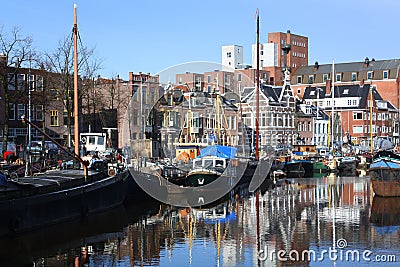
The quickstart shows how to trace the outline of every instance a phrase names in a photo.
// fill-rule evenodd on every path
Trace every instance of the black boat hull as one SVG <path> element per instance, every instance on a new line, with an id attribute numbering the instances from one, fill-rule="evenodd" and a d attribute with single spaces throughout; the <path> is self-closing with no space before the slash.
<path id="1" fill-rule="evenodd" d="M 33 194 L 16 198 L 4 199 L 0 201 L 0 212 L 2 215 L 0 222 L 0 236 L 18 233 L 82 217 L 86 217 L 88 214 L 103 211 L 119 205 L 123 203 L 126 194 L 128 171 L 124 171 L 114 176 L 111 176 L 88 183 L 60 190 L 43 193 Z"/>

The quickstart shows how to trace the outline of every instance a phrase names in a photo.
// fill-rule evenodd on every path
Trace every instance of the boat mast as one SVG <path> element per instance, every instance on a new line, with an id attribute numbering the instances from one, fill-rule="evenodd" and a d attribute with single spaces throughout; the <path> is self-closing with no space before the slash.
<path id="1" fill-rule="evenodd" d="M 257 55 L 256 62 L 257 60 L 256 67 L 256 120 L 255 118 L 256 135 L 255 150 L 256 148 L 255 155 L 255 159 L 258 160 L 259 158 L 259 41 L 259 13 L 257 8 L 257 33 L 256 31 L 257 37 L 257 49 L 256 53 Z"/>
<path id="2" fill-rule="evenodd" d="M 372 89 L 373 91 L 372 81 L 371 81 L 369 93 L 370 95 L 370 128 L 370 152 L 372 156 L 373 154 L 373 133 L 372 129 L 373 125 L 373 94 Z"/>
<path id="3" fill-rule="evenodd" d="M 74 25 L 73 29 L 74 43 L 74 149 L 75 154 L 79 155 L 79 131 L 78 126 L 79 128 L 78 111 L 78 63 L 77 42 L 77 36 L 78 32 L 77 23 L 77 19 L 76 4 L 74 4 Z"/>
<path id="4" fill-rule="evenodd" d="M 333 60 L 332 69 L 332 93 L 331 91 L 332 97 L 332 103 L 331 120 L 331 144 L 332 152 L 334 149 L 334 97 L 335 99 L 334 92 L 334 79 L 335 81 L 334 72 L 334 62 Z"/>

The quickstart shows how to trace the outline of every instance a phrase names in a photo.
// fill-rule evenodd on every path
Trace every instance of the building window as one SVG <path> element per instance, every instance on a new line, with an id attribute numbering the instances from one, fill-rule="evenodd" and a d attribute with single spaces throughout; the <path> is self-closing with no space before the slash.
<path id="1" fill-rule="evenodd" d="M 340 82 L 341 80 L 341 73 L 337 73 L 336 76 L 336 81 Z"/>
<path id="2" fill-rule="evenodd" d="M 358 134 L 364 133 L 363 132 L 363 126 L 353 126 L 353 133 Z"/>
<path id="3" fill-rule="evenodd" d="M 242 74 L 240 73 L 238 73 L 238 81 L 242 81 Z"/>
<path id="4" fill-rule="evenodd" d="M 352 101 L 351 100 L 347 100 L 347 105 L 350 106 L 351 106 Z"/>
<path id="5" fill-rule="evenodd" d="M 231 52 L 227 52 L 227 58 L 231 58 Z"/>
<path id="6" fill-rule="evenodd" d="M 297 76 L 297 83 L 300 84 L 302 83 L 302 76 Z"/>
<path id="7" fill-rule="evenodd" d="M 8 90 L 15 90 L 15 74 L 11 73 L 8 73 Z"/>
<path id="8" fill-rule="evenodd" d="M 389 71 L 385 70 L 387 71 L 383 71 L 383 79 L 388 79 L 389 77 Z"/>
<path id="9" fill-rule="evenodd" d="M 373 78 L 373 71 L 368 71 L 367 74 L 367 78 L 368 80 L 372 80 Z"/>
<path id="10" fill-rule="evenodd" d="M 59 115 L 57 110 L 50 110 L 50 126 L 59 126 Z"/>
<path id="11" fill-rule="evenodd" d="M 351 102 L 353 102 L 353 106 L 357 106 L 357 100 L 355 99 Z"/>
<path id="12" fill-rule="evenodd" d="M 362 120 L 363 118 L 363 113 L 361 112 L 353 112 L 353 120 Z"/>
<path id="13" fill-rule="evenodd" d="M 314 82 L 314 76 L 313 75 L 309 75 L 309 84 L 313 84 Z"/>
<path id="14" fill-rule="evenodd" d="M 349 89 L 344 89 L 343 92 L 344 95 L 347 95 L 349 93 Z"/>
<path id="15" fill-rule="evenodd" d="M 301 94 L 301 88 L 298 88 L 297 90 L 297 94 Z"/>
<path id="16" fill-rule="evenodd" d="M 35 119 L 38 121 L 43 121 L 44 117 L 44 112 L 43 105 L 37 105 L 35 108 Z"/>
<path id="17" fill-rule="evenodd" d="M 17 107 L 17 119 L 20 119 L 21 117 L 21 116 L 25 115 L 25 105 L 23 104 L 18 104 Z"/>
<path id="18" fill-rule="evenodd" d="M 31 90 L 35 90 L 35 79 L 34 75 L 28 75 L 28 89 Z"/>
<path id="19" fill-rule="evenodd" d="M 207 83 L 210 83 L 211 81 L 211 76 L 209 75 L 207 75 Z"/>
<path id="20" fill-rule="evenodd" d="M 329 75 L 327 74 L 323 74 L 323 82 L 326 82 L 328 79 Z"/>
<path id="21" fill-rule="evenodd" d="M 352 74 L 352 81 L 356 81 L 357 79 L 357 74 L 358 73 L 354 72 Z"/>
<path id="22" fill-rule="evenodd" d="M 15 120 L 15 105 L 13 103 L 9 103 L 9 120 Z"/>
<path id="23" fill-rule="evenodd" d="M 17 77 L 17 89 L 20 90 L 24 90 L 25 86 L 25 74 L 18 74 Z"/>
<path id="24" fill-rule="evenodd" d="M 43 91 L 44 82 L 43 81 L 43 76 L 41 76 L 37 75 L 36 78 L 36 90 L 39 91 Z"/>

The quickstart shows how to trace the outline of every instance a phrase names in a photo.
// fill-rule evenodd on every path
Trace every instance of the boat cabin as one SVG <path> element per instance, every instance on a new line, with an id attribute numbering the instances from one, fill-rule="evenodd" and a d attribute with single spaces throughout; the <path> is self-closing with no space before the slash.
<path id="1" fill-rule="evenodd" d="M 201 157 L 193 159 L 193 169 L 206 168 L 213 167 L 217 168 L 221 168 L 225 169 L 227 165 L 227 160 L 229 159 L 219 157 L 217 156 L 204 156 L 206 157 Z"/>
<path id="2" fill-rule="evenodd" d="M 104 133 L 81 133 L 80 135 L 80 139 L 82 147 L 84 146 L 87 152 L 96 151 L 102 152 L 107 150 L 107 135 Z"/>

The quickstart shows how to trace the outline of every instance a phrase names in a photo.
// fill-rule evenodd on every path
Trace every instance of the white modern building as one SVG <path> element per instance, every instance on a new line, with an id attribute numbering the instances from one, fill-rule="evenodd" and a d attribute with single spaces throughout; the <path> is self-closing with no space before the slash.
<path id="1" fill-rule="evenodd" d="M 221 60 L 223 67 L 226 66 L 232 69 L 236 69 L 240 68 L 243 64 L 243 46 L 235 45 L 224 45 L 226 46 L 222 46 L 222 60 Z"/>
<path id="2" fill-rule="evenodd" d="M 267 67 L 277 67 L 278 65 L 278 55 L 279 51 L 278 48 L 278 44 L 274 43 L 263 43 L 265 44 L 260 44 L 259 51 L 259 64 L 260 68 Z M 256 44 L 252 44 L 252 65 L 255 69 L 257 62 L 257 48 Z"/>

